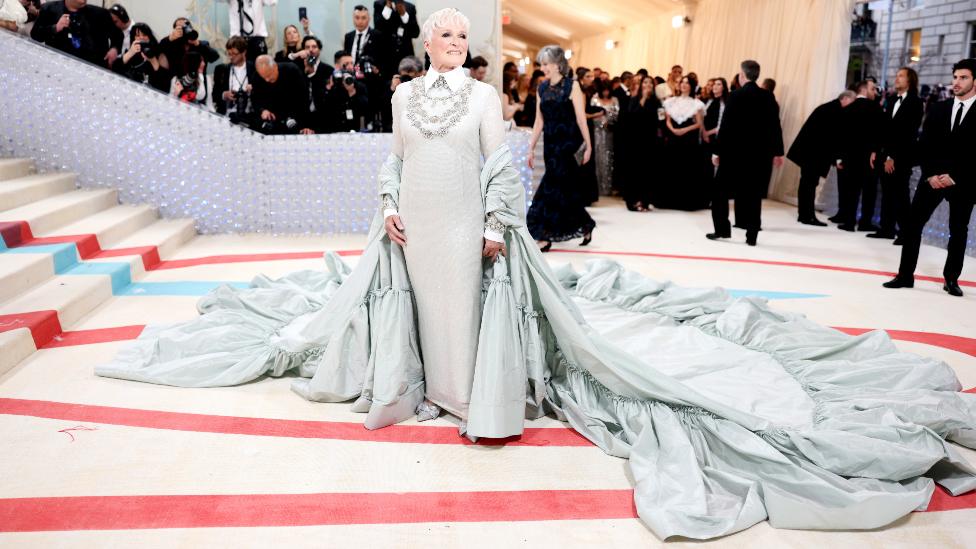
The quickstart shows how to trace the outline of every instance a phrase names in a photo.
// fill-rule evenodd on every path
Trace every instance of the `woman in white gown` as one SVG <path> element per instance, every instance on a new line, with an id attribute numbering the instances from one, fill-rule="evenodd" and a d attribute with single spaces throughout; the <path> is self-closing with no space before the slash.
<path id="1" fill-rule="evenodd" d="M 946 363 L 898 352 L 883 332 L 851 337 L 792 314 L 770 310 L 761 299 L 734 299 L 721 289 L 690 289 L 653 281 L 605 260 L 591 261 L 583 273 L 550 270 L 525 227 L 525 194 L 503 140 L 500 100 L 491 88 L 467 78 L 457 68 L 466 55 L 468 21 L 454 9 L 436 11 L 422 27 L 433 69 L 428 76 L 398 86 L 393 100 L 394 147 L 379 175 L 384 214 L 377 217 L 355 271 L 328 253 L 328 272 L 302 271 L 273 281 L 259 276 L 248 290 L 221 286 L 199 302 L 201 316 L 187 323 L 150 329 L 95 373 L 105 376 L 170 385 L 198 387 L 238 385 L 266 375 L 298 374 L 291 388 L 308 400 L 353 403 L 370 429 L 437 412 L 424 398 L 458 416 L 468 437 L 505 437 L 521 434 L 525 419 L 553 413 L 609 454 L 629 458 L 638 515 L 659 537 L 709 538 L 733 533 L 766 519 L 775 527 L 814 529 L 876 529 L 928 504 L 936 481 L 954 495 L 976 489 L 976 472 L 947 440 L 976 448 L 976 396 L 960 393 L 960 384 Z"/>

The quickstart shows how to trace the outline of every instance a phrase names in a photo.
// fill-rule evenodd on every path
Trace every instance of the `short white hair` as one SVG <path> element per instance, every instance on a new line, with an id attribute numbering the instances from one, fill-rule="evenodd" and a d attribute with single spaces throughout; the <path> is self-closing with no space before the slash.
<path id="1" fill-rule="evenodd" d="M 470 21 L 465 15 L 455 8 L 444 8 L 431 14 L 424 22 L 421 29 L 421 37 L 424 42 L 431 40 L 435 28 L 445 28 L 453 26 L 461 27 L 466 31 L 470 29 Z"/>

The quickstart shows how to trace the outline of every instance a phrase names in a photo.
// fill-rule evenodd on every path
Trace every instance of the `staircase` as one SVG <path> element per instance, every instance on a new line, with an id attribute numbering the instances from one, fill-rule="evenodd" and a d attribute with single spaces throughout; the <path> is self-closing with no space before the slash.
<path id="1" fill-rule="evenodd" d="M 195 236 L 194 221 L 189 219 L 160 219 L 156 211 L 148 206 L 120 205 L 116 190 L 80 190 L 76 188 L 76 175 L 71 173 L 37 173 L 31 159 L 0 159 L 0 376 L 37 350 L 48 344 L 112 296 L 139 279 L 166 257 Z"/>

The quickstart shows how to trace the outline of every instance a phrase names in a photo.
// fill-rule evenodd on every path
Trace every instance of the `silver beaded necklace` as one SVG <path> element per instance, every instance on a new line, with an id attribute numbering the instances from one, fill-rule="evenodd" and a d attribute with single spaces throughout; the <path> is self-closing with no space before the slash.
<path id="1" fill-rule="evenodd" d="M 431 92 L 444 90 L 448 94 L 428 94 L 422 78 L 414 79 L 411 84 L 411 93 L 408 100 L 406 117 L 415 128 L 427 139 L 442 137 L 469 112 L 469 102 L 474 82 L 471 78 L 467 78 L 465 84 L 456 92 L 451 93 L 445 77 L 441 74 L 431 87 Z"/>

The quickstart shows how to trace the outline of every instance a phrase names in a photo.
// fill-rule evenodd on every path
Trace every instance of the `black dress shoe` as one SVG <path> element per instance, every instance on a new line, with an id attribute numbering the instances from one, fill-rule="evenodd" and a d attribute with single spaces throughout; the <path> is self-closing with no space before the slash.
<path id="1" fill-rule="evenodd" d="M 888 288 L 913 288 L 914 284 L 914 278 L 906 279 L 897 276 L 891 280 L 887 282 L 883 283 L 883 287 Z"/>
<path id="2" fill-rule="evenodd" d="M 868 238 L 883 239 L 895 239 L 895 234 L 891 233 L 887 233 L 882 231 L 877 231 L 879 232 L 870 233 L 866 235 Z"/>
<path id="3" fill-rule="evenodd" d="M 753 236 L 751 238 L 747 236 L 746 240 L 746 244 L 749 246 L 753 246 L 753 247 L 757 245 L 757 237 Z"/>
<path id="4" fill-rule="evenodd" d="M 724 234 L 716 232 L 712 232 L 714 233 L 709 233 L 705 235 L 707 239 L 712 240 L 716 240 L 726 238 L 726 239 L 731 237 L 731 234 Z"/>
<path id="5" fill-rule="evenodd" d="M 539 247 L 539 251 L 543 253 L 549 252 L 552 247 L 552 242 L 548 241 L 545 246 Z"/>
<path id="6" fill-rule="evenodd" d="M 870 224 L 866 224 L 862 225 L 858 225 L 857 230 L 861 232 L 879 232 L 880 228 L 874 225 Z"/>
<path id="7" fill-rule="evenodd" d="M 896 236 L 892 244 L 897 246 L 901 246 L 905 243 L 904 242 L 903 238 L 900 236 Z"/>
<path id="8" fill-rule="evenodd" d="M 832 222 L 836 224 L 840 223 L 841 219 L 839 215 L 835 215 L 828 218 L 828 221 Z"/>
<path id="9" fill-rule="evenodd" d="M 816 226 L 827 226 L 827 224 L 821 221 L 815 217 L 807 219 L 802 219 L 798 218 L 798 222 L 802 224 Z"/>
<path id="10" fill-rule="evenodd" d="M 855 225 L 851 224 L 842 224 L 837 226 L 838 229 L 850 232 L 854 232 L 856 229 Z"/>
<path id="11" fill-rule="evenodd" d="M 962 297 L 963 293 L 957 281 L 946 280 L 942 290 L 946 291 L 950 295 L 958 297 Z"/>

